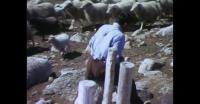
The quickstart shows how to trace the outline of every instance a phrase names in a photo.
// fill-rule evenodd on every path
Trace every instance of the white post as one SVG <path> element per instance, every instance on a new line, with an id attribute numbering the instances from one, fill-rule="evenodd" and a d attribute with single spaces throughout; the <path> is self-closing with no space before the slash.
<path id="1" fill-rule="evenodd" d="M 116 104 L 130 104 L 131 89 L 132 87 L 132 73 L 134 65 L 133 63 L 129 62 L 121 62 L 120 64 L 120 68 L 119 79 L 117 93 L 117 99 Z"/>
<path id="2" fill-rule="evenodd" d="M 78 95 L 77 99 L 76 99 L 74 104 L 95 104 L 94 98 L 95 96 L 94 97 L 96 90 L 96 86 L 97 88 L 96 82 L 95 82 L 91 80 L 83 80 L 79 82 L 78 93 Z"/>
<path id="3" fill-rule="evenodd" d="M 111 104 L 112 100 L 112 93 L 114 81 L 114 77 L 115 61 L 115 56 L 114 58 L 115 54 L 115 49 L 113 48 L 109 48 L 108 53 L 107 59 L 106 62 L 105 77 L 104 88 L 103 99 L 102 104 Z"/>

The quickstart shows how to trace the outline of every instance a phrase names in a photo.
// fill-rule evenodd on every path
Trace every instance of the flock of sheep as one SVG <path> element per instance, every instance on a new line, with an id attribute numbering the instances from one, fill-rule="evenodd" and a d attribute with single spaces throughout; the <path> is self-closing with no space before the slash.
<path id="1" fill-rule="evenodd" d="M 71 20 L 71 24 L 69 28 L 69 29 L 73 29 L 75 28 L 74 24 L 79 24 L 80 30 L 84 27 L 94 25 L 107 23 L 111 23 L 113 22 L 113 18 L 120 14 L 122 12 L 131 14 L 133 23 L 135 24 L 137 22 L 147 23 L 155 21 L 158 17 L 165 17 L 173 14 L 173 0 L 67 0 L 62 3 L 58 4 L 54 4 L 40 0 L 31 0 L 27 2 L 27 38 L 28 40 L 32 40 L 34 46 L 34 43 L 33 34 L 37 33 L 42 35 L 44 41 L 44 35 L 56 34 L 60 32 L 61 32 L 58 28 L 62 27 L 64 25 L 59 25 L 59 17 L 63 17 L 66 20 L 70 19 Z M 32 31 L 35 30 L 37 31 Z"/>

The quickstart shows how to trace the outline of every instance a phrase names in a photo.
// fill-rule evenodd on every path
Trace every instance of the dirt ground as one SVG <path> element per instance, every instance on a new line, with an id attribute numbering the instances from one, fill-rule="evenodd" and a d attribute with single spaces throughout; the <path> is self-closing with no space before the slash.
<path id="1" fill-rule="evenodd" d="M 160 50 L 160 48 L 154 44 L 157 42 L 160 42 L 164 44 L 166 44 L 172 41 L 173 37 L 172 36 L 168 36 L 166 37 L 147 37 L 145 40 L 146 46 L 136 47 L 135 47 L 131 49 L 125 49 L 123 53 L 123 55 L 131 58 L 131 63 L 132 61 L 135 65 L 133 73 L 133 77 L 135 81 L 139 80 L 142 76 L 137 72 L 140 64 L 138 62 L 142 61 L 146 58 L 161 58 L 156 54 L 155 53 Z M 74 51 L 71 53 L 67 54 L 64 60 L 60 60 L 63 58 L 58 54 L 56 53 L 54 58 L 53 65 L 53 72 L 56 72 L 57 76 L 58 75 L 60 70 L 67 67 L 72 67 L 76 69 L 80 69 L 85 67 L 83 56 L 81 56 L 81 52 L 85 49 L 87 44 L 85 43 L 78 43 L 74 42 L 73 45 L 72 50 Z M 57 103 L 60 104 L 72 104 L 72 102 L 69 102 L 64 99 L 61 98 L 60 95 L 43 95 L 42 92 L 46 85 L 50 84 L 50 82 L 45 82 L 34 86 L 31 88 L 27 90 L 27 104 L 35 104 L 33 103 L 39 100 L 39 98 L 51 99 Z M 35 40 L 37 44 L 39 45 L 34 48 L 27 48 L 27 56 L 38 55 L 42 55 L 51 56 L 49 48 L 50 48 L 49 44 L 45 41 L 46 42 L 43 42 L 41 37 L 37 36 L 34 36 Z M 167 61 L 164 67 L 162 67 L 161 71 L 166 74 L 169 78 L 173 77 L 173 72 L 168 69 L 171 69 L 170 63 L 173 56 L 171 55 L 166 56 L 167 58 L 168 56 Z M 74 34 L 72 33 L 67 33 L 70 34 Z"/>

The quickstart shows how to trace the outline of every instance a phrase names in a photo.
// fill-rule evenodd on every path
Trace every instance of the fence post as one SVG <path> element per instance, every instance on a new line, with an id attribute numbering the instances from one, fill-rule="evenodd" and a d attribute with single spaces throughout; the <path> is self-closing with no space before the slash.
<path id="1" fill-rule="evenodd" d="M 104 89 L 102 104 L 111 104 L 112 102 L 112 95 L 114 80 L 115 63 L 115 50 L 116 52 L 115 48 L 109 48 L 106 62 L 105 76 Z"/>
<path id="2" fill-rule="evenodd" d="M 94 97 L 96 96 L 94 96 L 95 94 L 97 85 L 96 82 L 95 82 L 91 80 L 83 80 L 79 82 L 78 91 L 78 95 L 77 99 L 76 99 L 74 104 L 95 104 Z"/>
<path id="3" fill-rule="evenodd" d="M 134 65 L 133 63 L 129 62 L 121 62 L 120 65 L 119 79 L 117 93 L 117 99 L 116 104 L 130 104 L 131 89 L 132 87 L 132 75 L 133 77 L 132 73 Z"/>

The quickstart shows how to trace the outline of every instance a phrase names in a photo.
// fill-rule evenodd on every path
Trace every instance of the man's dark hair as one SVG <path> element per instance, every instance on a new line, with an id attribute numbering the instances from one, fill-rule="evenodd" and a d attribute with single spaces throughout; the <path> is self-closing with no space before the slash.
<path id="1" fill-rule="evenodd" d="M 119 14 L 115 19 L 115 22 L 119 23 L 120 27 L 121 26 L 125 23 L 128 23 L 128 25 L 131 21 L 131 17 L 129 13 L 123 13 Z"/>

